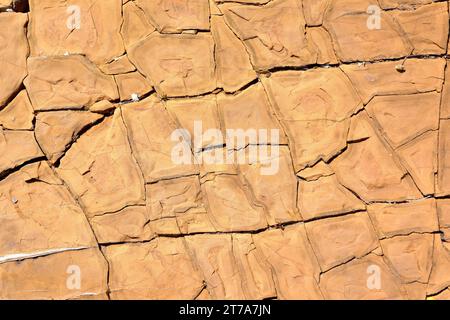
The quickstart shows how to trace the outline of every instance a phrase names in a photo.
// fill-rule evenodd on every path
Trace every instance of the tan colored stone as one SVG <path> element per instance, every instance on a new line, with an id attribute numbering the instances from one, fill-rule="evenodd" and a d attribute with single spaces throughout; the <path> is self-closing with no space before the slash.
<path id="1" fill-rule="evenodd" d="M 339 183 L 334 175 L 333 176 L 323 177 L 313 181 L 299 181 L 298 200 L 298 204 L 300 212 L 304 219 L 308 220 L 320 217 L 337 215 L 361 210 L 365 210 L 365 204 L 349 191 L 339 184 Z"/>
<path id="2" fill-rule="evenodd" d="M 31 103 L 25 90 L 21 90 L 17 95 L 4 109 L 0 110 L 0 124 L 3 128 L 13 130 L 29 130 L 33 129 L 33 122 L 34 118 L 33 109 Z"/>
<path id="3" fill-rule="evenodd" d="M 431 54 L 444 54 L 446 51 L 449 30 L 448 19 L 449 21 L 448 7 L 448 3 L 440 2 L 422 6 L 417 8 L 416 10 L 400 11 L 395 11 L 391 12 L 391 15 L 400 26 L 402 31 L 405 35 L 405 37 L 413 48 L 412 54 L 422 55 Z"/>
<path id="4" fill-rule="evenodd" d="M 192 141 L 194 152 L 200 152 L 203 148 L 222 145 L 224 141 L 219 141 L 214 137 L 205 136 L 207 131 L 213 129 L 221 130 L 223 133 L 223 129 L 219 119 L 218 106 L 217 108 L 216 95 L 196 98 L 180 99 L 168 100 L 166 103 L 166 107 L 169 112 L 178 122 L 181 129 L 187 130 L 186 135 L 189 134 L 188 140 Z"/>
<path id="5" fill-rule="evenodd" d="M 158 0 L 154 1 L 136 0 L 135 2 L 145 13 L 148 18 L 160 33 L 179 33 L 185 30 L 209 30 L 209 0 L 198 0 L 194 1 L 186 0 Z"/>
<path id="6" fill-rule="evenodd" d="M 322 161 L 320 161 L 312 167 L 308 167 L 298 172 L 297 175 L 298 176 L 302 179 L 308 181 L 315 181 L 322 177 L 327 177 L 333 175 L 334 173 L 331 169 L 329 165 Z"/>
<path id="7" fill-rule="evenodd" d="M 173 160 L 172 153 L 178 141 L 174 141 L 172 137 L 174 130 L 178 129 L 176 125 L 171 118 L 161 101 L 153 96 L 149 98 L 137 103 L 128 104 L 122 107 L 122 111 L 125 124 L 128 130 L 130 142 L 133 152 L 142 171 L 146 182 L 153 182 L 163 178 L 172 178 L 195 174 L 199 170 L 192 163 L 184 164 L 177 163 Z"/>
<path id="8" fill-rule="evenodd" d="M 104 213 L 117 211 L 129 205 L 135 205 L 144 201 L 144 182 L 138 165 L 131 152 L 127 134 L 127 129 L 123 122 L 120 109 L 116 109 L 113 117 L 105 120 L 99 125 L 86 132 L 66 153 L 61 160 L 58 172 L 62 178 L 79 198 L 89 216 L 98 215 Z"/>
<path id="9" fill-rule="evenodd" d="M 0 0 L 0 8 L 10 8 L 12 6 L 13 2 L 13 0 Z"/>
<path id="10" fill-rule="evenodd" d="M 398 63 L 397 61 L 365 64 L 352 64 L 340 66 L 341 68 L 349 78 L 366 105 L 374 96 L 394 95 L 422 93 L 433 91 L 440 92 L 444 77 L 445 59 L 407 59 L 403 65 L 406 72 L 398 72 L 395 67 Z"/>
<path id="11" fill-rule="evenodd" d="M 218 87 L 222 87 L 226 92 L 233 92 L 238 90 L 252 81 L 256 78 L 256 74 L 251 64 L 246 50 L 244 46 L 225 23 L 222 17 L 212 16 L 211 21 L 212 34 L 215 41 L 215 53 L 216 67 Z"/>
<path id="12" fill-rule="evenodd" d="M 102 100 L 93 104 L 93 105 L 89 107 L 89 111 L 97 113 L 107 113 L 115 109 L 116 106 L 110 102 L 106 100 Z"/>
<path id="13" fill-rule="evenodd" d="M 227 23 L 244 43 L 249 53 L 253 66 L 258 70 L 265 70 L 280 66 L 298 66 L 316 63 L 317 54 L 306 35 L 305 24 L 305 19 L 302 12 L 301 3 L 291 0 L 274 0 L 267 4 L 262 6 L 247 5 L 229 6 L 223 11 Z"/>
<path id="14" fill-rule="evenodd" d="M 78 55 L 73 55 L 69 56 L 43 57 L 28 59 L 28 68 L 29 74 L 24 82 L 32 103 L 35 110 L 70 109 L 81 109 L 103 99 L 110 100 L 114 100 L 118 98 L 118 91 L 113 77 L 104 75 L 91 63 L 85 57 Z"/>
<path id="15" fill-rule="evenodd" d="M 196 95 L 212 91 L 216 88 L 214 54 L 214 46 L 212 36 L 202 34 L 194 35 L 162 35 L 152 34 L 129 49 L 129 57 L 138 70 L 149 79 L 155 87 L 156 91 L 164 96 L 189 96 Z"/>
<path id="16" fill-rule="evenodd" d="M 413 54 L 441 54 L 445 52 L 448 30 L 448 12 L 446 3 L 433 4 L 421 7 L 413 11 L 384 11 L 379 8 L 379 26 L 374 23 L 378 13 L 376 11 L 369 13 L 368 9 L 373 3 L 368 0 L 351 0 L 346 2 L 338 1 L 333 1 L 329 6 L 324 19 L 324 26 L 331 34 L 338 57 L 343 61 L 366 61 L 401 57 Z"/>
<path id="17" fill-rule="evenodd" d="M 147 186 L 147 207 L 149 220 L 149 224 L 154 232 L 158 234 L 174 235 L 207 232 L 214 232 L 216 231 L 211 222 L 205 206 L 205 200 L 201 190 L 200 182 L 198 176 L 192 176 L 166 180 L 162 180 Z"/>
<path id="18" fill-rule="evenodd" d="M 136 69 L 132 63 L 131 65 L 131 63 L 126 55 L 116 58 L 112 61 L 106 64 L 99 66 L 99 69 L 104 73 L 110 75 L 114 75 L 127 73 L 135 71 Z"/>
<path id="19" fill-rule="evenodd" d="M 87 55 L 88 59 L 96 63 L 105 63 L 123 54 L 124 50 L 122 39 L 120 35 L 121 19 L 121 0 L 102 1 L 88 0 L 74 0 L 69 3 L 65 1 L 41 0 L 30 0 L 30 18 L 29 37 L 32 56 L 44 56 L 61 55 L 66 53 Z M 79 14 L 79 21 L 76 15 Z"/>
<path id="20" fill-rule="evenodd" d="M 449 227 L 450 229 L 450 199 L 440 199 L 438 200 L 437 201 L 437 209 L 439 221 L 439 225 L 442 227 Z"/>
<path id="21" fill-rule="evenodd" d="M 450 83 L 448 80 L 444 82 L 442 96 L 441 104 L 440 117 L 443 119 L 450 119 Z M 450 79 L 450 68 L 446 68 L 445 71 L 445 79 Z"/>
<path id="22" fill-rule="evenodd" d="M 37 141 L 49 160 L 54 163 L 63 156 L 66 150 L 77 138 L 80 132 L 84 130 L 102 118 L 102 116 L 98 114 L 88 112 L 76 111 L 56 111 L 54 112 L 47 112 L 39 113 L 36 118 L 36 125 L 35 134 Z"/>
<path id="23" fill-rule="evenodd" d="M 194 258 L 200 269 L 206 282 L 207 287 L 213 299 L 259 299 L 273 297 L 276 295 L 275 288 L 272 278 L 269 265 L 254 251 L 255 247 L 251 235 L 217 235 L 213 237 L 202 235 L 189 237 L 186 239 L 187 245 L 193 253 Z"/>
<path id="24" fill-rule="evenodd" d="M 122 74 L 114 76 L 118 87 L 120 98 L 123 101 L 128 100 L 132 100 L 143 96 L 147 94 L 152 91 L 152 87 L 148 80 L 138 72 L 134 72 L 130 73 Z"/>
<path id="25" fill-rule="evenodd" d="M 306 228 L 310 241 L 322 270 L 324 272 L 334 267 L 347 262 L 354 258 L 360 258 L 372 251 L 379 245 L 376 235 L 370 220 L 366 213 L 357 213 L 344 216 L 329 218 L 329 219 L 313 221 L 306 224 Z"/>
<path id="26" fill-rule="evenodd" d="M 2 155 L 0 159 L 0 174 L 4 174 L 8 170 L 16 168 L 33 159 L 41 158 L 43 154 L 36 141 L 32 131 L 11 131 L 0 129 L 0 154 Z"/>
<path id="27" fill-rule="evenodd" d="M 376 97 L 365 107 L 369 114 L 376 122 L 380 127 L 383 133 L 390 143 L 392 147 L 397 147 L 403 145 L 418 136 L 430 130 L 437 130 L 439 126 L 439 116 L 440 94 L 434 92 L 430 93 L 418 94 L 410 95 Z"/>
<path id="28" fill-rule="evenodd" d="M 134 299 L 254 300 L 279 299 L 447 299 L 450 280 L 450 200 L 449 147 L 450 95 L 448 59 L 448 0 L 184 0 L 38 1 L 0 0 L 0 60 L 4 62 L 0 74 L 0 215 L 0 299 L 57 299 L 80 300 Z M 81 288 L 71 288 L 80 271 Z M 373 24 L 380 14 L 380 29 Z M 76 26 L 79 7 L 81 26 Z"/>
<path id="29" fill-rule="evenodd" d="M 314 254 L 309 243 L 303 223 L 298 225 L 289 226 L 282 230 L 270 230 L 253 236 L 257 249 L 257 254 L 270 265 L 277 292 L 278 299 L 322 299 L 322 294 L 317 284 L 319 279 L 320 269 Z"/>
<path id="30" fill-rule="evenodd" d="M 437 175 L 436 190 L 437 195 L 450 195 L 450 132 L 450 120 L 441 120 L 440 123 L 439 138 L 438 173 Z"/>
<path id="31" fill-rule="evenodd" d="M 39 300 L 89 299 L 99 297 L 106 299 L 108 266 L 104 258 L 98 249 L 91 249 L 71 251 L 67 251 L 37 258 L 25 260 L 19 263 L 15 262 L 0 264 L 0 299 Z M 72 282 L 70 276 L 77 275 L 78 270 L 80 273 L 80 288 L 73 288 L 67 286 Z"/>
<path id="32" fill-rule="evenodd" d="M 0 16 L 0 59 L 2 62 L 2 66 L 0 70 L 0 107 L 6 104 L 18 90 L 27 74 L 27 69 L 26 60 L 29 53 L 29 49 L 26 34 L 26 26 L 28 22 L 27 14 L 15 13 L 2 13 Z"/>
<path id="33" fill-rule="evenodd" d="M 122 9 L 123 13 L 123 21 L 121 29 L 121 33 L 125 46 L 128 50 L 130 46 L 139 41 L 143 39 L 150 34 L 156 30 L 149 22 L 146 17 L 144 12 L 136 5 L 134 1 L 130 1 L 124 4 Z"/>
<path id="34" fill-rule="evenodd" d="M 146 208 L 143 206 L 129 206 L 117 212 L 91 217 L 90 222 L 97 239 L 102 244 L 109 243 L 132 242 L 151 240 L 155 236 L 149 225 L 149 217 Z"/>
<path id="35" fill-rule="evenodd" d="M 341 61 L 366 61 L 404 56 L 409 55 L 413 48 L 406 38 L 401 37 L 402 30 L 393 17 L 388 13 L 380 10 L 380 27 L 371 25 L 371 16 L 367 13 L 369 6 L 374 4 L 369 0 L 350 0 L 346 1 L 331 1 L 325 14 L 324 19 L 324 26 L 331 34 L 336 52 Z M 383 41 L 388 38 L 390 41 Z"/>
<path id="36" fill-rule="evenodd" d="M 431 3 L 434 0 L 379 0 L 379 5 L 380 3 L 381 8 L 386 9 L 397 9 L 395 8 L 402 9 L 409 9 L 417 6 Z"/>
<path id="37" fill-rule="evenodd" d="M 401 280 L 406 283 L 416 282 L 423 283 L 427 283 L 430 275 L 432 265 L 433 243 L 433 234 L 413 234 L 408 236 L 400 236 L 388 239 L 382 240 L 381 245 L 388 264 L 392 266 L 393 270 L 399 274 Z M 426 287 L 422 289 L 426 291 Z"/>
<path id="38" fill-rule="evenodd" d="M 29 256 L 41 256 L 52 250 L 62 250 L 95 246 L 95 239 L 84 214 L 62 182 L 56 177 L 45 161 L 25 166 L 25 167 L 0 182 L 0 206 L 2 214 L 0 220 L 0 262 L 19 260 L 20 255 Z"/>
<path id="39" fill-rule="evenodd" d="M 245 143 L 262 145 L 267 144 L 287 144 L 287 139 L 274 113 L 271 108 L 263 87 L 261 84 L 255 84 L 250 88 L 236 95 L 228 95 L 222 94 L 218 95 L 217 100 L 221 117 L 225 130 L 242 130 L 247 133 L 252 129 L 258 136 L 258 141 L 246 141 Z M 259 134 L 260 130 L 266 130 L 264 134 Z M 238 141 L 234 147 L 241 147 Z M 277 141 L 272 141 L 274 134 Z"/>
<path id="40" fill-rule="evenodd" d="M 350 144 L 345 152 L 331 162 L 331 166 L 335 172 L 340 183 L 357 194 L 366 202 L 375 201 L 398 201 L 412 199 L 419 199 L 421 195 L 409 175 L 405 175 L 406 172 L 397 159 L 393 156 L 392 151 L 387 148 L 379 138 L 371 126 L 368 116 L 364 113 L 360 113 L 352 123 L 352 127 L 362 125 L 368 132 L 370 138 L 359 142 Z"/>
<path id="41" fill-rule="evenodd" d="M 293 171 L 292 161 L 287 147 L 280 147 L 277 151 L 279 154 L 272 164 L 267 164 L 263 161 L 255 162 L 238 166 L 239 173 L 244 180 L 253 195 L 255 202 L 262 206 L 265 211 L 267 221 L 269 225 L 275 225 L 303 220 L 296 206 L 297 181 Z M 267 168 L 271 166 L 267 173 L 269 174 L 264 174 L 263 168 Z"/>
<path id="42" fill-rule="evenodd" d="M 433 199 L 427 199 L 401 204 L 372 204 L 368 206 L 368 212 L 380 238 L 402 235 L 407 235 L 413 232 L 420 233 L 430 233 L 438 231 L 439 227 L 436 210 L 436 201 Z"/>
<path id="43" fill-rule="evenodd" d="M 323 17 L 326 9 L 330 4 L 331 0 L 302 0 L 302 4 L 306 22 L 308 26 L 318 26 L 322 25 L 323 21 Z"/>
<path id="44" fill-rule="evenodd" d="M 347 135 L 349 124 L 348 118 L 362 107 L 361 102 L 348 79 L 342 71 L 336 68 L 330 69 L 315 69 L 303 72 L 291 71 L 285 71 L 274 74 L 263 82 L 276 113 L 288 136 L 295 169 L 297 171 L 313 165 L 322 159 L 328 161 L 346 147 Z"/>
<path id="45" fill-rule="evenodd" d="M 346 264 L 337 267 L 324 274 L 321 278 L 320 287 L 326 299 L 337 300 L 390 300 L 407 299 L 406 292 L 398 278 L 392 273 L 381 257 L 371 254 L 361 259 L 356 259 Z"/>
<path id="46" fill-rule="evenodd" d="M 438 293 L 446 288 L 450 286 L 450 252 L 448 248 L 444 247 L 439 235 L 435 233 L 434 238 L 433 251 L 432 268 L 430 276 L 428 282 L 427 295 L 432 295 Z"/>
<path id="47" fill-rule="evenodd" d="M 110 266 L 109 281 L 111 299 L 153 299 L 157 300 L 164 299 L 193 299 L 200 293 L 203 287 L 202 278 L 199 272 L 193 263 L 190 255 L 186 249 L 183 239 L 177 238 L 159 238 L 147 243 L 113 245 L 103 249 Z"/>
<path id="48" fill-rule="evenodd" d="M 202 185 L 202 189 L 205 195 L 207 206 L 207 210 L 210 216 L 211 221 L 217 231 L 248 231 L 261 229 L 267 227 L 267 223 L 265 213 L 263 209 L 252 197 L 251 192 L 245 183 L 238 175 L 219 174 L 206 181 Z"/>
<path id="49" fill-rule="evenodd" d="M 438 132 L 431 131 L 420 136 L 396 150 L 405 167 L 411 175 L 415 183 L 424 195 L 430 195 L 435 193 L 435 178 L 437 171 L 438 163 Z"/>

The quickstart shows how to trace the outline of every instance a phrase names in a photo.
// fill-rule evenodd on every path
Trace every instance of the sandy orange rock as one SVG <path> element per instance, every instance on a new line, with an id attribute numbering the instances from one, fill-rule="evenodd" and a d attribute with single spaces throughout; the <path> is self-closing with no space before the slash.
<path id="1" fill-rule="evenodd" d="M 348 79 L 342 71 L 336 68 L 329 69 L 315 69 L 304 72 L 287 71 L 278 73 L 263 81 L 276 113 L 288 136 L 295 169 L 298 171 L 314 164 L 321 159 L 328 161 L 346 147 L 347 133 L 349 129 L 349 118 L 362 107 L 360 99 Z"/>
<path id="2" fill-rule="evenodd" d="M 144 184 L 142 174 L 138 165 L 132 154 L 125 125 L 122 118 L 120 109 L 116 109 L 113 117 L 106 120 L 85 133 L 70 149 L 61 160 L 58 172 L 61 177 L 79 198 L 89 216 L 118 211 L 128 205 L 143 203 L 144 199 Z"/>
<path id="3" fill-rule="evenodd" d="M 105 2 L 78 0 L 63 3 L 50 0 L 30 0 L 30 44 L 32 56 L 75 54 L 84 54 L 92 61 L 98 63 L 105 63 L 123 54 L 124 48 L 122 40 L 119 33 L 121 25 L 121 0 L 113 0 Z"/>
<path id="4" fill-rule="evenodd" d="M 298 201 L 298 205 L 302 216 L 306 219 L 310 219 L 327 216 L 331 216 L 365 209 L 365 204 L 361 201 L 353 194 L 339 183 L 335 176 L 322 177 L 313 181 L 299 181 Z M 322 201 L 317 201 L 318 196 Z"/>
<path id="5" fill-rule="evenodd" d="M 198 170 L 193 163 L 175 163 L 172 159 L 172 151 L 177 142 L 173 140 L 172 133 L 178 128 L 164 107 L 162 102 L 153 96 L 142 101 L 126 105 L 122 109 L 123 119 L 128 132 L 133 153 L 143 173 L 146 182 L 154 182 L 164 178 L 172 178 L 189 175 L 196 173 Z"/>
<path id="6" fill-rule="evenodd" d="M 201 274 L 192 261 L 183 240 L 179 238 L 160 238 L 147 243 L 114 245 L 106 247 L 104 253 L 110 265 L 110 299 L 193 299 L 202 291 L 203 285 Z"/>
<path id="7" fill-rule="evenodd" d="M 440 195 L 450 195 L 450 172 L 448 168 L 450 167 L 449 163 L 450 161 L 450 152 L 448 151 L 450 148 L 450 120 L 440 120 L 439 145 L 439 158 L 438 163 L 439 163 L 437 179 L 436 188 L 436 193 Z"/>
<path id="8" fill-rule="evenodd" d="M 152 34 L 133 46 L 129 51 L 129 56 L 131 60 L 141 73 L 148 77 L 159 93 L 164 96 L 189 96 L 196 95 L 212 91 L 216 88 L 214 54 L 214 45 L 212 37 L 204 34 L 192 35 L 166 35 Z"/>
<path id="9" fill-rule="evenodd" d="M 2 13 L 0 16 L 0 38 L 1 42 L 0 51 L 0 58 L 3 62 L 0 71 L 0 106 L 4 106 L 12 97 L 16 91 L 20 88 L 23 80 L 27 74 L 27 69 L 26 60 L 29 54 L 29 49 L 26 34 L 26 25 L 28 22 L 28 18 L 26 14 L 16 13 Z"/>
<path id="10" fill-rule="evenodd" d="M 436 208 L 436 201 L 433 199 L 429 199 L 400 204 L 373 204 L 368 207 L 368 212 L 380 238 L 402 235 L 407 235 L 413 232 L 418 233 L 431 233 L 436 232 L 439 228 L 439 226 Z"/>
<path id="11" fill-rule="evenodd" d="M 76 139 L 81 131 L 88 128 L 88 127 L 102 118 L 101 115 L 88 112 L 78 111 L 57 111 L 53 112 L 46 112 L 37 114 L 35 134 L 37 141 L 49 160 L 54 163 L 63 156 L 66 150 Z"/>
<path id="12" fill-rule="evenodd" d="M 354 258 L 360 258 L 367 254 L 379 246 L 377 238 L 367 213 L 356 213 L 340 217 L 335 217 L 324 220 L 313 221 L 306 224 L 306 229 L 313 248 L 323 272 L 348 261 Z"/>
<path id="13" fill-rule="evenodd" d="M 335 300 L 343 299 L 354 300 L 364 300 L 407 299 L 407 294 L 405 289 L 401 283 L 391 271 L 382 258 L 372 254 L 360 259 L 356 259 L 346 264 L 337 267 L 324 274 L 321 278 L 320 287 L 324 293 L 325 298 Z M 379 280 L 376 278 L 379 272 Z"/>
<path id="14" fill-rule="evenodd" d="M 42 299 L 46 300 L 55 299 L 59 300 L 72 299 L 107 299 L 107 264 L 103 256 L 97 248 L 94 249 L 88 249 L 62 252 L 40 257 L 35 259 L 30 259 L 19 262 L 12 262 L 0 264 L 0 278 L 1 282 L 0 291 L 0 299 Z M 68 276 L 75 272 L 79 272 L 80 278 L 80 287 L 67 287 L 71 280 Z M 45 271 L 51 270 L 51 272 L 42 272 Z"/>
<path id="15" fill-rule="evenodd" d="M 113 77 L 102 74 L 94 64 L 81 55 L 72 55 L 70 56 L 38 57 L 28 59 L 28 65 L 29 73 L 24 82 L 34 108 L 36 110 L 75 109 L 81 109 L 103 99 L 110 100 L 114 100 L 118 98 L 118 91 Z"/>
<path id="16" fill-rule="evenodd" d="M 33 129 L 33 122 L 34 118 L 32 105 L 25 90 L 21 90 L 17 95 L 7 106 L 0 111 L 0 124 L 3 128 L 13 130 L 29 130 Z"/>
<path id="17" fill-rule="evenodd" d="M 3 173 L 8 170 L 13 169 L 24 164 L 25 163 L 34 159 L 42 158 L 43 154 L 36 141 L 32 131 L 11 131 L 2 129 L 0 132 L 0 151 L 2 155 L 0 162 L 0 173 Z M 20 144 L 20 148 L 16 147 Z"/>
<path id="18" fill-rule="evenodd" d="M 37 1 L 0 0 L 0 132 L 0 299 L 62 299 L 85 300 L 128 299 L 449 299 L 450 283 L 450 139 L 450 95 L 448 59 L 448 1 L 418 0 L 113 0 Z"/>
<path id="19" fill-rule="evenodd" d="M 160 33 L 179 33 L 185 30 L 209 30 L 209 4 L 208 0 L 198 0 L 194 1 L 184 0 L 159 0 L 150 2 L 142 0 L 134 1 L 138 7 L 142 8 L 148 18 Z"/>
<path id="20" fill-rule="evenodd" d="M 224 11 L 224 15 L 227 23 L 245 44 L 251 56 L 252 63 L 257 70 L 265 70 L 279 66 L 298 66 L 316 63 L 317 52 L 305 34 L 305 20 L 300 3 L 290 0 L 276 0 L 262 6 L 232 6 L 228 5 Z"/>
<path id="21" fill-rule="evenodd" d="M 289 226 L 283 230 L 273 230 L 258 234 L 254 236 L 257 251 L 271 267 L 273 271 L 273 275 L 277 290 L 277 296 L 281 299 L 322 299 L 322 294 L 317 284 L 320 272 L 320 268 L 307 237 L 305 229 L 303 224 L 293 226 Z"/>
<path id="22" fill-rule="evenodd" d="M 2 211 L 0 239 L 2 239 L 0 247 L 0 263 L 10 261 L 20 260 L 20 256 L 42 256 L 53 250 L 62 251 L 96 246 L 96 241 L 82 210 L 62 183 L 54 174 L 46 162 L 39 162 L 23 168 L 0 182 L 0 204 Z"/>

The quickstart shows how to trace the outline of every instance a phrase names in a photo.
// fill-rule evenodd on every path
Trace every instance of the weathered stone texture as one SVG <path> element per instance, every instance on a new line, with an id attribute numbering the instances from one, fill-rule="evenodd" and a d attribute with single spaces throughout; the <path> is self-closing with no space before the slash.
<path id="1" fill-rule="evenodd" d="M 450 114 L 449 1 L 431 0 L 41 0 L 20 1 L 0 0 L 0 299 L 421 299 L 450 299 Z"/>

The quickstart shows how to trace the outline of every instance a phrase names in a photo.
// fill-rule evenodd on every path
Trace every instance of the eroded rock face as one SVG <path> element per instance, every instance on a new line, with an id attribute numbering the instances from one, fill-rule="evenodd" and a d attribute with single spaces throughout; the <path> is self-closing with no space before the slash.
<path id="1" fill-rule="evenodd" d="M 13 13 L 3 13 L 0 17 L 0 58 L 2 62 L 2 66 L 0 72 L 0 105 L 3 105 L 11 99 L 11 98 L 21 86 L 23 80 L 27 74 L 26 60 L 29 54 L 29 47 L 26 35 L 26 25 L 28 21 L 28 18 L 26 14 Z"/>
<path id="2" fill-rule="evenodd" d="M 363 0 L 139 0 L 71 1 L 29 0 L 29 9 L 16 1 L 0 1 L 0 249 L 0 299 L 450 299 L 450 70 L 448 63 L 449 1 L 411 0 Z"/>

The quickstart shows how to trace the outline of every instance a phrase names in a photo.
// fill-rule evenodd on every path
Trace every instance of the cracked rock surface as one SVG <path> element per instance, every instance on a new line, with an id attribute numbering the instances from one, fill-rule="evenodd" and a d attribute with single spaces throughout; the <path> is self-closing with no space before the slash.
<path id="1" fill-rule="evenodd" d="M 450 106 L 449 1 L 441 0 L 77 0 L 70 1 L 38 0 L 20 1 L 0 0 L 0 299 L 450 299 Z M 239 147 L 210 133 L 275 131 L 279 133 Z M 188 145 L 188 162 L 174 162 L 174 132 L 203 140 Z M 254 147 L 268 151 L 278 164 L 274 174 L 261 174 L 267 163 L 250 157 Z M 220 153 L 234 159 L 248 155 L 248 161 L 205 162 Z"/>

